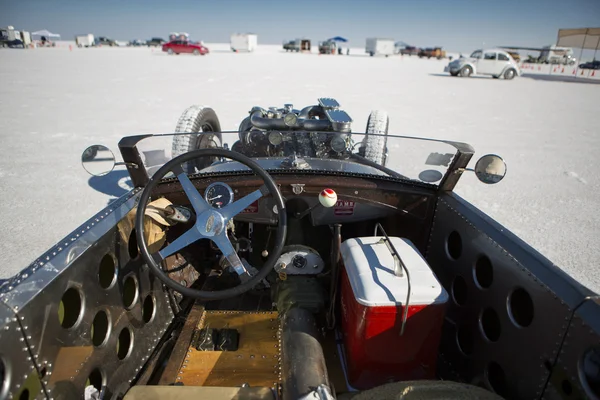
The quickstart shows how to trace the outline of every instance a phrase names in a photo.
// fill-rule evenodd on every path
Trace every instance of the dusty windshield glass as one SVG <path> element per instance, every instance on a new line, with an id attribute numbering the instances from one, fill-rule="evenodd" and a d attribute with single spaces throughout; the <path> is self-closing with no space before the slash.
<path id="1" fill-rule="evenodd" d="M 364 174 L 386 176 L 391 176 L 376 166 L 383 166 L 405 178 L 435 185 L 439 184 L 456 154 L 457 149 L 451 144 L 441 141 L 393 135 L 368 135 L 360 133 L 308 132 L 300 131 L 261 131 L 257 132 L 222 132 L 222 142 L 227 148 L 241 153 L 258 161 L 266 170 L 279 170 L 290 169 L 282 160 L 294 156 L 304 159 L 308 165 L 307 169 L 315 171 L 334 171 L 352 174 Z M 216 146 L 217 139 L 213 140 L 210 132 L 196 134 L 172 134 L 154 135 L 139 142 L 137 146 L 150 177 L 165 163 L 175 157 L 195 148 Z M 246 168 L 228 160 L 212 160 L 189 172 L 204 173 L 241 169 Z M 240 135 L 255 135 L 243 141 L 251 145 L 240 147 Z"/>

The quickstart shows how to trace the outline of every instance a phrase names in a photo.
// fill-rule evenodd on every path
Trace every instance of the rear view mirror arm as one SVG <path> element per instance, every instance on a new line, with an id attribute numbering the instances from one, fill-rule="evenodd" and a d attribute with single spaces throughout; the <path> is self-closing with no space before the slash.
<path id="1" fill-rule="evenodd" d="M 141 187 L 146 185 L 149 181 L 149 177 L 144 165 L 139 151 L 137 148 L 137 143 L 144 139 L 145 139 L 154 135 L 139 135 L 122 138 L 118 145 L 123 159 L 122 164 L 126 166 L 132 181 L 133 187 Z"/>
<path id="2" fill-rule="evenodd" d="M 457 149 L 457 152 L 449 167 L 441 181 L 439 187 L 440 192 L 452 191 L 456 185 L 462 174 L 465 170 L 470 160 L 474 154 L 474 149 L 469 145 L 458 142 L 446 142 Z"/>

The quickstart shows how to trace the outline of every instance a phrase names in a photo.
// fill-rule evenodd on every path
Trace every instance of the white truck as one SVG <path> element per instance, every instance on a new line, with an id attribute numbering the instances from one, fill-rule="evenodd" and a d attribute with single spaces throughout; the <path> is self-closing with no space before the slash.
<path id="1" fill-rule="evenodd" d="M 89 47 L 94 46 L 95 40 L 94 35 L 92 34 L 86 34 L 84 35 L 79 35 L 75 36 L 75 41 L 77 46 L 80 47 Z"/>
<path id="2" fill-rule="evenodd" d="M 237 33 L 231 35 L 230 41 L 231 49 L 234 52 L 244 51 L 247 52 L 252 52 L 256 49 L 257 45 L 257 34 L 246 33 L 242 34 Z"/>
<path id="3" fill-rule="evenodd" d="M 387 57 L 394 54 L 395 50 L 395 43 L 393 39 L 377 38 L 366 38 L 366 53 L 371 56 L 380 55 L 384 55 Z"/>

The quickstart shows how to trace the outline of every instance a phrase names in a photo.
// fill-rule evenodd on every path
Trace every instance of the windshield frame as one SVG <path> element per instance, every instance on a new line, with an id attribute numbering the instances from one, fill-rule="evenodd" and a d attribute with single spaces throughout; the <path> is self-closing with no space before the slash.
<path id="1" fill-rule="evenodd" d="M 399 135 L 393 135 L 387 134 L 388 138 L 408 139 L 441 143 L 449 145 L 456 149 L 454 156 L 445 173 L 440 181 L 439 185 L 434 185 L 420 182 L 429 187 L 436 188 L 440 191 L 452 191 L 467 166 L 475 151 L 472 146 L 466 143 L 422 137 Z M 141 154 L 138 148 L 138 144 L 143 140 L 154 137 L 159 137 L 183 135 L 188 135 L 191 133 L 185 133 L 172 133 L 144 134 L 123 137 L 118 144 L 124 163 L 128 170 L 134 187 L 143 187 L 149 182 L 150 178 Z M 393 176 L 368 175 L 374 179 L 382 178 L 389 179 L 404 183 L 409 182 L 413 184 L 418 181 L 401 176 L 398 172 Z M 297 173 L 308 172 L 319 172 L 314 171 L 298 169 L 293 171 Z M 358 162 L 354 159 L 339 159 L 340 162 Z M 238 134 L 238 131 L 223 131 L 219 133 L 225 134 L 229 133 Z M 192 134 L 213 134 L 216 132 L 196 132 Z M 352 132 L 351 135 L 366 135 L 362 132 Z M 282 170 L 274 170 L 274 174 Z"/>

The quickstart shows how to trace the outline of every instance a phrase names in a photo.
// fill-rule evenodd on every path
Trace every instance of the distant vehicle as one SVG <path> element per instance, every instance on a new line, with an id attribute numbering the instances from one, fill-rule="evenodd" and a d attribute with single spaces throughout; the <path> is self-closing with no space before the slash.
<path id="1" fill-rule="evenodd" d="M 1 47 L 16 48 L 25 48 L 25 46 L 22 40 L 18 39 L 16 39 L 12 40 L 2 41 L 1 46 L 0 44 Z"/>
<path id="2" fill-rule="evenodd" d="M 283 45 L 283 49 L 287 52 L 291 51 L 292 52 L 299 52 L 301 48 L 301 44 L 299 40 L 290 40 L 292 41 L 285 42 Z"/>
<path id="3" fill-rule="evenodd" d="M 230 44 L 232 51 L 236 52 L 243 51 L 248 52 L 252 52 L 256 49 L 257 45 L 257 34 L 245 33 L 243 34 L 232 34 L 230 38 Z"/>
<path id="4" fill-rule="evenodd" d="M 531 63 L 554 64 L 575 65 L 577 61 L 574 56 L 572 48 L 566 47 L 559 47 L 552 45 L 538 48 L 534 47 L 501 46 L 500 47 L 508 51 L 512 55 L 515 50 L 538 51 L 541 53 L 538 57 L 529 56 L 522 62 Z M 519 61 L 516 57 L 515 61 Z"/>
<path id="5" fill-rule="evenodd" d="M 393 39 L 375 38 L 367 38 L 365 52 L 371 56 L 379 55 L 383 55 L 387 57 L 391 55 L 395 54 L 395 43 Z"/>
<path id="6" fill-rule="evenodd" d="M 167 43 L 162 46 L 162 51 L 166 52 L 170 55 L 175 54 L 187 53 L 197 55 L 204 55 L 209 53 L 209 49 L 201 44 L 193 42 L 186 40 L 174 40 L 168 43 Z"/>
<path id="7" fill-rule="evenodd" d="M 31 43 L 31 36 L 29 32 L 25 31 L 21 31 L 15 30 L 13 26 L 8 26 L 8 27 L 0 29 L 0 47 L 19 48 L 24 48 Z"/>
<path id="8" fill-rule="evenodd" d="M 494 49 L 476 50 L 467 58 L 461 58 L 451 61 L 444 70 L 454 76 L 469 77 L 473 74 L 484 75 L 490 75 L 496 79 L 502 77 L 508 81 L 521 74 L 520 68 L 513 58 L 506 51 Z"/>
<path id="9" fill-rule="evenodd" d="M 149 40 L 145 43 L 150 47 L 159 47 L 166 43 L 166 42 L 164 39 L 160 38 L 153 38 Z"/>
<path id="10" fill-rule="evenodd" d="M 89 47 L 94 46 L 95 42 L 94 35 L 92 34 L 88 34 L 84 35 L 76 35 L 75 38 L 75 42 L 78 47 Z"/>
<path id="11" fill-rule="evenodd" d="M 95 45 L 98 46 L 108 46 L 112 47 L 114 46 L 118 46 L 118 45 L 115 40 L 105 37 L 98 37 L 95 42 Z"/>
<path id="12" fill-rule="evenodd" d="M 582 69 L 588 69 L 599 70 L 600 68 L 600 60 L 595 60 L 588 62 L 580 64 L 579 63 L 579 68 Z"/>
<path id="13" fill-rule="evenodd" d="M 131 40 L 127 45 L 127 46 L 138 47 L 142 46 L 146 46 L 146 44 L 144 41 L 137 39 L 139 40 Z"/>
<path id="14" fill-rule="evenodd" d="M 421 58 L 426 57 L 429 59 L 433 57 L 434 58 L 441 59 L 446 57 L 446 52 L 440 47 L 434 47 L 430 48 L 420 49 L 418 55 Z"/>
<path id="15" fill-rule="evenodd" d="M 328 41 L 320 42 L 318 47 L 320 55 L 321 54 L 335 54 L 336 50 L 338 46 L 337 46 L 336 42 L 330 40 L 326 40 Z"/>
<path id="16" fill-rule="evenodd" d="M 551 46 L 545 46 L 541 52 L 539 60 L 543 63 L 549 64 L 553 64 L 576 65 L 576 59 L 574 56 L 572 48 L 562 47 L 557 47 L 553 45 Z"/>
<path id="17" fill-rule="evenodd" d="M 421 50 L 421 49 L 418 48 L 414 46 L 406 46 L 406 47 L 400 50 L 400 54 L 403 55 L 410 55 L 408 56 L 418 55 Z"/>

